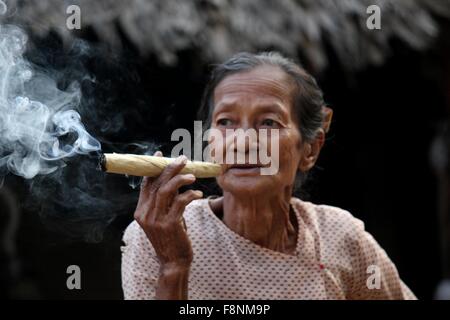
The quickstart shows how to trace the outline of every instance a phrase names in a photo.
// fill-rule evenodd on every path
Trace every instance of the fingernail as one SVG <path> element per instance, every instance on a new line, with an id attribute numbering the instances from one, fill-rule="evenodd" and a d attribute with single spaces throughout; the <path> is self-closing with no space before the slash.
<path id="1" fill-rule="evenodd" d="M 196 179 L 194 175 L 192 174 L 187 174 L 186 177 L 190 180 L 195 180 Z"/>
<path id="2" fill-rule="evenodd" d="M 203 197 L 203 192 L 198 190 L 197 189 L 196 193 L 199 197 Z"/>
<path id="3" fill-rule="evenodd" d="M 184 155 L 180 155 L 176 160 L 178 164 L 186 164 L 187 162 L 187 157 Z"/>

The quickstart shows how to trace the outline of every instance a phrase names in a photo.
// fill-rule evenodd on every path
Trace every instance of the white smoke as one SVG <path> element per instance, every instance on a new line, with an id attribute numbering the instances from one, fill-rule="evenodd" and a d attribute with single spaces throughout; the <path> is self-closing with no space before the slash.
<path id="1" fill-rule="evenodd" d="M 7 8 L 6 4 L 2 1 L 0 0 L 0 15 L 4 15 L 6 13 L 7 9 Z"/>
<path id="2" fill-rule="evenodd" d="M 23 30 L 16 26 L 10 25 L 0 25 L 0 179 L 2 170 L 6 169 L 15 174 L 29 179 L 41 174 L 49 174 L 65 164 L 61 159 L 79 154 L 84 154 L 101 149 L 100 143 L 87 132 L 81 122 L 79 114 L 75 111 L 81 101 L 81 92 L 77 83 L 73 83 L 67 90 L 60 90 L 48 70 L 42 70 L 30 64 L 24 57 L 27 41 L 27 37 Z M 0 0 L 0 14 L 6 10 L 5 4 Z"/>
<path id="3" fill-rule="evenodd" d="M 117 142 L 109 140 L 126 131 L 125 116 L 129 110 L 129 119 L 134 119 L 134 110 L 125 108 L 123 103 L 129 104 L 129 98 L 146 113 L 149 106 L 137 95 L 127 93 L 123 99 L 121 90 L 123 85 L 134 89 L 128 82 L 137 83 L 134 75 L 126 65 L 126 60 L 118 59 L 103 50 L 79 39 L 73 42 L 68 50 L 61 48 L 58 40 L 48 37 L 39 42 L 28 42 L 25 32 L 17 26 L 2 24 L 2 12 L 6 12 L 5 1 L 0 0 L 0 189 L 6 174 L 10 172 L 29 179 L 21 182 L 27 188 L 22 205 L 25 211 L 39 213 L 42 223 L 50 230 L 62 234 L 69 240 L 86 240 L 90 242 L 101 241 L 104 232 L 115 218 L 133 210 L 139 193 L 129 188 L 123 176 L 109 175 L 97 169 L 98 161 L 96 152 L 75 160 L 67 157 L 100 150 L 100 143 L 87 133 L 80 120 L 79 111 L 90 126 L 96 131 L 104 149 L 109 152 L 153 154 L 158 146 L 148 141 L 136 143 Z M 140 184 L 139 178 L 130 177 L 129 185 L 136 187 Z M 14 178 L 6 182 L 16 186 Z M 70 163 L 64 170 L 60 170 L 66 163 Z M 121 76 L 111 80 L 117 73 Z M 139 122 L 144 120 L 139 116 Z"/>

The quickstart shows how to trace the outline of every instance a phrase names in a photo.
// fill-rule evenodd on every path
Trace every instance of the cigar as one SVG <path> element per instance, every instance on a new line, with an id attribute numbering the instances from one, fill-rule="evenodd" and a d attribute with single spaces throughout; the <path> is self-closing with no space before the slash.
<path id="1" fill-rule="evenodd" d="M 160 175 L 162 172 L 175 158 L 130 154 L 105 153 L 100 156 L 100 167 L 104 172 L 128 175 L 137 176 L 145 176 L 154 177 Z M 215 177 L 219 175 L 221 171 L 221 165 L 209 162 L 193 161 L 188 161 L 180 173 L 185 174 L 192 174 L 198 178 L 206 178 Z"/>

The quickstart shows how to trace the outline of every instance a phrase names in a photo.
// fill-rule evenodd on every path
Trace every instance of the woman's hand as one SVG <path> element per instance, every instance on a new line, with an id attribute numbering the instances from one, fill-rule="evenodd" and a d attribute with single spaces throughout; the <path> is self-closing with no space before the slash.
<path id="1" fill-rule="evenodd" d="M 178 280 L 177 274 L 183 275 L 182 278 L 186 278 L 186 273 L 189 269 L 193 258 L 193 253 L 190 241 L 185 229 L 182 216 L 186 206 L 192 201 L 203 196 L 202 192 L 197 190 L 189 190 L 181 194 L 177 191 L 181 186 L 192 184 L 195 180 L 195 176 L 191 174 L 179 174 L 185 165 L 187 160 L 186 156 L 181 156 L 166 167 L 159 177 L 153 179 L 145 177 L 142 183 L 138 203 L 134 215 L 135 219 L 144 231 L 153 246 L 161 265 L 160 276 L 160 284 L 171 286 L 177 286 Z M 154 156 L 162 156 L 162 152 L 156 152 Z"/>
<path id="2" fill-rule="evenodd" d="M 182 267 L 188 267 L 192 261 L 193 255 L 191 244 L 184 227 L 182 217 L 185 207 L 192 201 L 202 197 L 202 191 L 189 190 L 183 193 L 179 194 L 178 189 L 182 186 L 191 184 L 196 180 L 193 174 L 179 174 L 185 165 L 187 160 L 186 156 L 181 156 L 164 169 L 159 177 L 153 179 L 145 177 L 142 183 L 138 202 L 134 217 L 146 234 L 153 246 L 161 264 L 164 265 L 178 265 Z M 157 152 L 154 156 L 162 156 L 162 152 Z"/>

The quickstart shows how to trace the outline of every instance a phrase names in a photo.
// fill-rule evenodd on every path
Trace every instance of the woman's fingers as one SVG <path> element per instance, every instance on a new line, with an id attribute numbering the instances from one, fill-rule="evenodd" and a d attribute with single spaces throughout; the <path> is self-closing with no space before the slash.
<path id="1" fill-rule="evenodd" d="M 165 168 L 161 174 L 155 181 L 152 185 L 153 192 L 154 191 L 158 189 L 163 185 L 168 182 L 171 178 L 178 174 L 183 169 L 187 162 L 187 157 L 183 155 L 177 158 L 173 161 Z"/>
<path id="2" fill-rule="evenodd" d="M 193 254 L 191 245 L 186 230 L 180 222 L 183 213 L 186 206 L 192 201 L 202 197 L 201 191 L 188 190 L 180 195 L 178 191 L 180 187 L 193 183 L 195 180 L 195 176 L 191 174 L 180 174 L 188 159 L 183 156 L 178 158 L 165 168 L 160 176 L 154 179 L 146 177 L 142 180 L 141 191 L 138 206 L 135 212 L 135 218 L 144 231 L 151 242 L 160 260 L 163 264 L 172 263 L 187 265 L 192 261 Z M 162 152 L 157 152 L 154 156 L 162 156 Z"/>
<path id="3" fill-rule="evenodd" d="M 203 196 L 201 191 L 190 190 L 178 195 L 179 188 L 185 185 L 192 184 L 195 180 L 195 176 L 191 174 L 179 174 L 187 162 L 186 156 L 180 156 L 166 167 L 158 178 L 154 179 L 146 177 L 142 181 L 140 199 L 146 199 L 146 202 L 152 207 L 143 209 L 147 214 L 143 215 L 139 213 L 139 217 L 142 221 L 153 222 L 167 215 L 171 215 L 172 218 L 179 219 L 185 208 L 190 202 Z M 153 155 L 158 156 L 162 156 L 162 152 L 158 151 Z"/>
<path id="4" fill-rule="evenodd" d="M 179 220 L 181 217 L 187 205 L 194 200 L 203 198 L 203 194 L 201 191 L 197 190 L 189 190 L 176 196 L 173 201 L 168 216 L 173 219 Z"/>
<path id="5" fill-rule="evenodd" d="M 181 174 L 177 175 L 171 179 L 165 184 L 159 188 L 157 195 L 157 197 L 168 197 L 175 194 L 178 190 L 181 187 L 185 185 L 192 184 L 195 180 L 195 176 L 191 174 Z"/>
<path id="6" fill-rule="evenodd" d="M 151 183 L 151 181 L 149 177 L 145 176 L 145 178 L 144 176 L 141 182 L 140 189 L 141 193 L 146 191 L 149 187 Z"/>
<path id="7" fill-rule="evenodd" d="M 144 177 L 143 178 L 141 184 L 141 194 L 144 189 L 144 192 L 148 190 L 149 187 L 154 180 L 154 178 L 151 178 L 146 176 Z M 162 157 L 163 155 L 161 151 L 156 151 L 154 154 L 154 156 Z"/>
<path id="8" fill-rule="evenodd" d="M 155 181 L 152 185 L 150 193 L 153 195 L 154 206 L 157 215 L 163 215 L 167 214 L 169 206 L 169 202 L 173 197 L 172 193 L 173 191 L 165 187 L 168 182 L 181 171 L 187 162 L 187 158 L 183 155 L 173 161 L 164 169 L 162 173 Z"/>
<path id="9" fill-rule="evenodd" d="M 153 178 L 145 176 L 142 181 L 141 184 L 141 194 L 144 188 L 144 192 L 148 192 L 150 188 L 150 187 L 155 180 L 155 178 Z M 162 155 L 163 155 L 161 151 L 156 151 L 154 154 L 154 156 L 162 157 Z"/>
<path id="10" fill-rule="evenodd" d="M 177 193 L 179 188 L 185 185 L 192 184 L 195 180 L 195 176 L 191 174 L 183 174 L 185 175 L 178 174 L 172 178 L 166 183 L 160 187 L 156 194 L 156 202 L 155 209 L 159 212 L 163 213 L 167 212 L 171 202 Z"/>
<path id="11" fill-rule="evenodd" d="M 147 213 L 151 213 L 154 206 L 154 193 L 150 192 L 152 191 L 151 187 L 156 178 L 144 176 L 142 180 L 140 188 L 140 193 L 137 208 L 140 208 L 135 213 L 135 219 L 144 220 Z M 156 151 L 153 156 L 162 156 L 162 151 Z"/>

